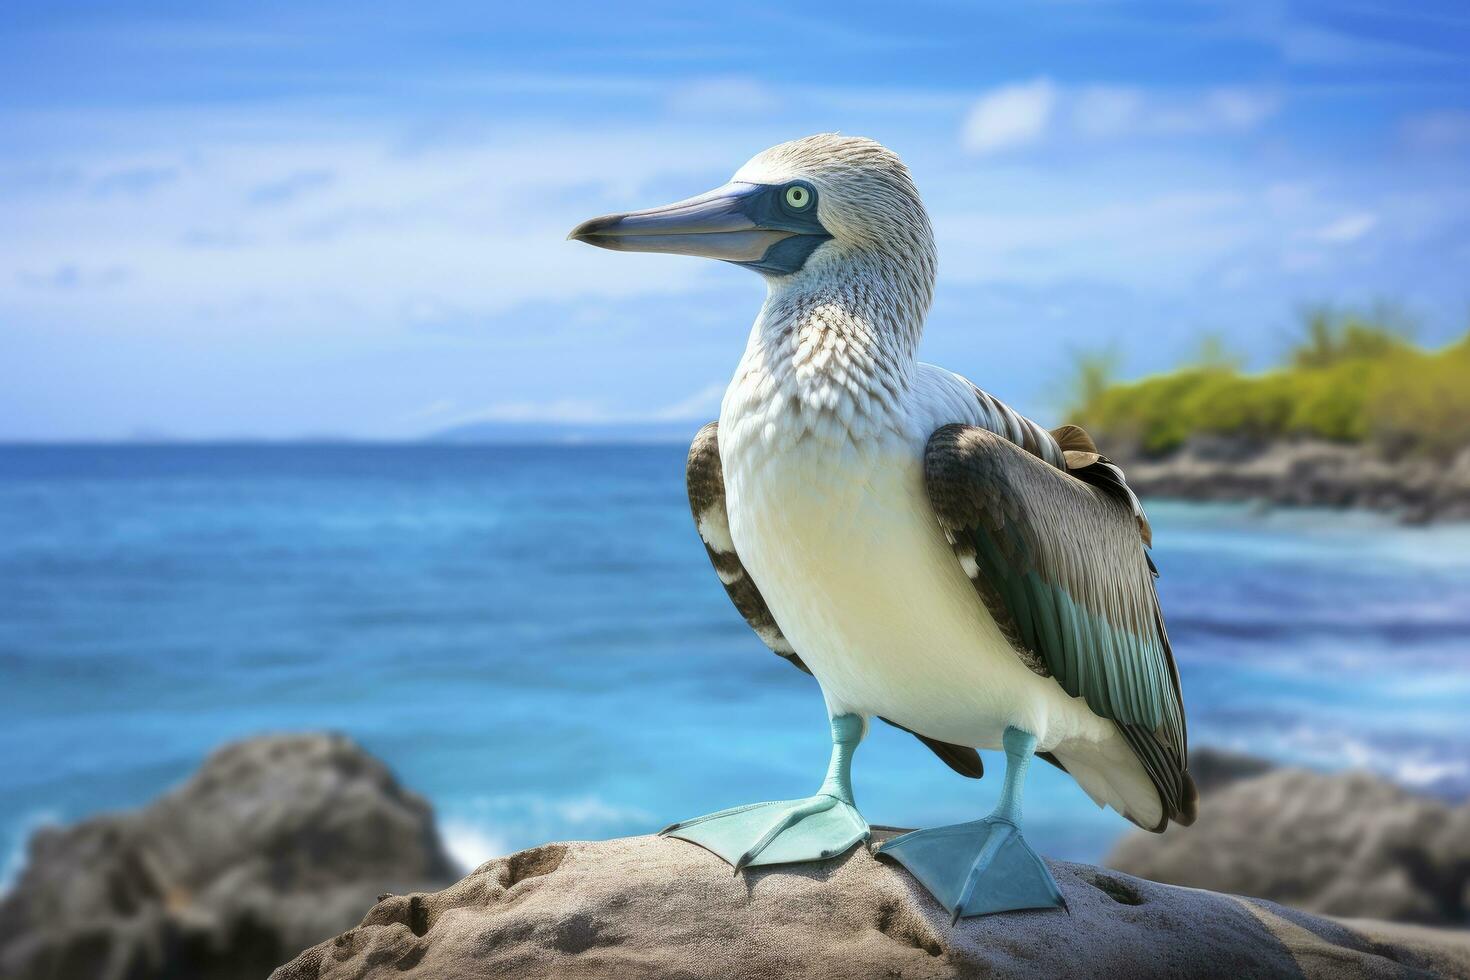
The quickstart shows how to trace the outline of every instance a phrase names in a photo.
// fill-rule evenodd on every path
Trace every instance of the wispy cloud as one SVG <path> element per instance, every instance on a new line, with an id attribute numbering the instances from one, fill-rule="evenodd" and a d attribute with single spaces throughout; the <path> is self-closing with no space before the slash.
<path id="1" fill-rule="evenodd" d="M 1345 215 L 1315 230 L 1313 237 L 1326 244 L 1341 245 L 1357 242 L 1371 232 L 1379 223 L 1378 215 L 1369 212 L 1359 212 Z"/>
<path id="2" fill-rule="evenodd" d="M 260 206 L 270 206 L 288 203 L 311 191 L 329 186 L 334 180 L 334 172 L 324 169 L 298 171 L 279 179 L 259 184 L 251 188 L 246 197 L 250 204 Z"/>
<path id="3" fill-rule="evenodd" d="M 40 289 L 70 292 L 114 287 L 127 281 L 130 274 L 126 267 L 118 265 L 95 268 L 84 267 L 68 261 L 49 270 L 40 272 L 23 270 L 17 273 L 16 279 L 23 286 Z"/>
<path id="4" fill-rule="evenodd" d="M 965 148 L 975 154 L 991 154 L 1027 146 L 1040 141 L 1050 125 L 1056 101 L 1056 88 L 1049 79 L 1040 78 L 1029 82 L 1002 86 L 981 96 L 970 110 L 963 127 L 962 141 Z"/>
<path id="5" fill-rule="evenodd" d="M 718 414 L 721 401 L 727 385 L 725 382 L 714 382 L 688 396 L 656 410 L 652 414 L 652 419 L 674 421 L 699 418 L 711 418 Z"/>
<path id="6" fill-rule="evenodd" d="M 1411 114 L 1401 124 L 1402 134 L 1408 143 L 1417 148 L 1431 150 L 1451 149 L 1470 145 L 1470 110 L 1452 109 L 1444 109 Z"/>
<path id="7" fill-rule="evenodd" d="M 1135 86 L 1105 85 L 1060 86 L 1043 77 L 1029 82 L 1003 86 L 982 95 L 974 104 L 963 126 L 962 144 L 977 156 L 995 154 L 1064 139 L 1107 140 L 1138 136 L 1171 137 L 1239 133 L 1256 128 L 1280 109 L 1281 97 L 1270 90 L 1239 87 L 1215 87 L 1191 93 L 1158 92 Z"/>
<path id="8" fill-rule="evenodd" d="M 452 407 L 452 402 L 440 400 L 415 412 L 408 421 L 434 420 L 440 428 L 483 422 L 592 424 L 616 424 L 661 422 L 706 421 L 717 416 L 726 383 L 713 382 L 687 396 L 652 410 L 614 409 L 595 399 L 568 398 L 540 401 L 531 400 L 498 402 L 470 412 L 443 417 Z"/>
<path id="9" fill-rule="evenodd" d="M 944 23 L 859 5 L 793 14 L 787 4 L 750 0 L 739 19 L 697 9 L 636 22 L 611 7 L 588 6 L 545 32 L 544 10 L 511 8 L 488 35 L 479 8 L 370 14 L 337 0 L 301 9 L 262 5 L 158 17 L 125 5 L 119 16 L 66 16 L 35 0 L 0 41 L 0 133 L 0 318 L 0 345 L 13 383 L 0 388 L 0 423 L 9 434 L 100 434 L 139 426 L 186 433 L 324 431 L 402 436 L 461 416 L 582 421 L 709 418 L 760 300 L 761 283 L 744 270 L 672 255 L 613 256 L 563 240 L 568 228 L 590 215 L 673 200 L 718 184 L 756 151 L 791 137 L 831 129 L 881 138 L 913 167 L 941 240 L 938 306 L 924 354 L 959 368 L 994 353 L 995 324 L 1072 341 L 1144 333 L 1151 351 L 1202 321 L 1269 324 L 1300 299 L 1390 295 L 1439 319 L 1441 337 L 1463 325 L 1470 202 L 1461 173 L 1470 136 L 1466 59 L 1444 61 L 1467 29 L 1462 13 L 1363 7 L 1330 23 L 1282 3 L 1009 6 L 949 5 Z M 1006 392 L 1024 403 L 1052 381 L 1044 360 L 1017 349 Z"/>
<path id="10" fill-rule="evenodd" d="M 118 169 L 102 174 L 93 181 L 91 188 L 93 194 L 100 197 L 119 195 L 142 195 L 177 180 L 180 174 L 179 168 L 172 166 L 137 166 Z"/>

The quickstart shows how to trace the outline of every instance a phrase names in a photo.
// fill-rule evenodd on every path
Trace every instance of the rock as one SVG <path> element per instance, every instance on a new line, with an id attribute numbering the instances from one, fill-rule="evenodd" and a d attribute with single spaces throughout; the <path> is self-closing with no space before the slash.
<path id="1" fill-rule="evenodd" d="M 26 868 L 12 892 L 0 902 L 0 975 L 9 978 L 130 978 L 163 976 L 202 980 L 257 979 L 295 952 L 350 925 L 386 890 L 442 886 L 456 875 L 441 845 L 428 804 L 399 786 L 385 766 L 344 737 L 331 735 L 259 737 L 217 750 L 187 782 L 138 811 L 95 817 L 71 827 L 39 830 L 30 841 Z"/>
<path id="2" fill-rule="evenodd" d="M 271 980 L 468 980 L 472 978 L 824 978 L 1005 976 L 1010 977 L 1389 977 L 1470 974 L 1470 945 L 1462 936 L 1425 928 L 1399 937 L 1372 923 L 1345 925 L 1264 902 L 1162 885 L 1086 865 L 1052 862 L 1068 909 L 1032 910 L 964 920 L 957 926 L 902 868 L 877 860 L 861 847 L 829 862 L 761 868 L 734 876 L 726 863 L 692 844 L 673 839 L 640 837 L 610 841 L 550 844 L 487 863 L 457 884 L 438 893 L 391 897 L 371 910 L 359 926 L 305 952 L 273 974 Z"/>
<path id="3" fill-rule="evenodd" d="M 1199 792 L 1204 795 L 1229 784 L 1260 775 L 1275 768 L 1274 762 L 1255 756 L 1211 747 L 1201 747 L 1189 752 L 1189 771 Z"/>
<path id="4" fill-rule="evenodd" d="M 1379 777 L 1361 771 L 1328 775 L 1285 767 L 1228 784 L 1204 795 L 1197 824 L 1188 829 L 1171 828 L 1161 836 L 1137 833 L 1125 837 L 1105 860 L 1113 868 L 1159 881 L 1261 897 L 1322 914 L 1465 926 L 1470 923 L 1470 803 L 1457 808 L 1436 799 L 1415 795 Z"/>
<path id="5" fill-rule="evenodd" d="M 1416 523 L 1438 520 L 1461 520 L 1470 515 L 1470 448 L 1449 462 L 1423 457 L 1387 458 L 1369 445 L 1350 445 L 1308 439 L 1265 441 L 1244 437 L 1199 434 L 1168 456 L 1151 458 L 1136 451 L 1127 440 L 1095 432 L 1100 445 L 1125 468 L 1130 484 L 1140 496 L 1206 501 L 1255 501 L 1288 506 L 1355 507 L 1392 512 L 1405 522 Z"/>

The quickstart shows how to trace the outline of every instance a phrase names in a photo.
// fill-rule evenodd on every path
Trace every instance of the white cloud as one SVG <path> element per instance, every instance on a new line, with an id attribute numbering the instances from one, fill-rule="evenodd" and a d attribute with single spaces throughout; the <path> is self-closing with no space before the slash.
<path id="1" fill-rule="evenodd" d="M 71 435 L 150 427 L 192 436 L 238 431 L 288 435 L 301 430 L 410 435 L 466 416 L 507 420 L 697 420 L 712 417 L 723 378 L 759 301 L 760 282 L 742 270 L 678 256 L 614 256 L 563 239 L 567 229 L 589 215 L 673 200 L 718 184 L 754 151 L 802 132 L 834 127 L 881 137 L 912 164 L 941 238 L 941 296 L 989 294 L 1003 280 L 1027 286 L 1028 316 L 1056 283 L 1087 282 L 1148 296 L 1188 294 L 1201 282 L 1245 282 L 1283 308 L 1304 289 L 1328 297 L 1350 288 L 1412 291 L 1445 263 L 1422 260 L 1406 273 L 1357 265 L 1363 249 L 1331 246 L 1334 238 L 1392 235 L 1450 244 L 1433 254 L 1454 259 L 1470 198 L 1369 168 L 1364 181 L 1345 180 L 1364 164 L 1348 155 L 1314 168 L 1286 165 L 1293 153 L 1256 154 L 1248 164 L 1192 136 L 1237 139 L 1270 118 L 1280 101 L 1270 88 L 1163 89 L 1136 85 L 1065 86 L 1044 77 L 970 96 L 943 90 L 782 86 L 778 106 L 760 85 L 735 77 L 694 84 L 675 97 L 666 79 L 623 90 L 607 78 L 563 80 L 572 94 L 608 89 L 648 112 L 512 115 L 448 114 L 442 124 L 299 107 L 292 111 L 36 111 L 22 117 L 28 135 L 21 152 L 0 160 L 0 345 L 19 366 L 9 394 L 0 391 L 0 428 Z M 964 149 L 994 154 L 1049 142 L 1109 150 L 996 167 L 992 158 L 965 159 L 954 129 L 969 109 Z M 1405 141 L 1452 143 L 1470 119 L 1450 110 L 1403 121 Z M 1314 267 L 1318 278 L 1279 285 L 1279 262 Z M 1350 218 L 1371 211 L 1379 224 L 1356 232 Z M 1281 147 L 1295 145 L 1291 127 L 1281 127 Z"/>
<path id="2" fill-rule="evenodd" d="M 563 398 L 547 401 L 516 401 L 495 403 L 474 411 L 444 420 L 441 425 L 454 426 L 480 422 L 513 422 L 593 423 L 613 421 L 616 417 L 601 403 L 584 399 Z"/>
<path id="3" fill-rule="evenodd" d="M 217 321 L 213 329 L 259 338 L 260 332 L 363 335 L 452 318 L 474 321 L 536 300 L 671 294 L 695 288 L 716 274 L 710 264 L 674 255 L 616 259 L 565 239 L 567 229 L 589 215 L 673 199 L 711 187 L 765 143 L 730 126 L 650 124 L 547 130 L 508 127 L 486 140 L 394 150 L 391 132 L 335 133 L 326 125 L 316 137 L 247 140 L 200 125 L 166 162 L 176 177 L 152 186 L 148 194 L 95 196 L 86 182 L 49 187 L 3 202 L 9 219 L 0 230 L 0 283 L 22 287 L 23 312 L 36 320 L 84 325 L 125 322 L 151 333 L 196 329 L 202 315 Z M 82 165 L 102 174 L 118 172 L 126 151 L 83 158 Z M 62 150 L 50 162 L 59 167 L 80 165 Z M 260 181 L 263 172 L 285 175 L 272 184 Z M 288 204 L 276 207 L 252 206 L 252 201 Z"/>
<path id="4" fill-rule="evenodd" d="M 1097 279 L 1146 289 L 1161 281 L 1186 281 L 1223 256 L 1259 237 L 1270 220 L 1261 218 L 1254 197 L 1234 188 L 1203 188 L 1156 192 L 1141 188 L 1116 188 L 1107 196 L 1066 195 L 1045 177 L 1016 182 L 1006 188 L 1007 203 L 980 211 L 940 213 L 934 217 L 945 278 L 957 281 L 1004 280 L 1033 284 L 1075 277 Z"/>
<path id="5" fill-rule="evenodd" d="M 1277 46 L 1289 63 L 1309 65 L 1391 65 L 1430 64 L 1447 61 L 1452 56 L 1431 49 L 1381 38 L 1350 34 L 1300 22 L 1289 22 L 1275 27 L 1261 39 Z"/>
<path id="6" fill-rule="evenodd" d="M 1050 79 L 1040 78 L 1030 82 L 1003 86 L 985 94 L 974 104 L 964 124 L 963 144 L 967 150 L 977 154 L 990 154 L 1026 146 L 1037 142 L 1044 134 L 1050 122 L 1056 100 L 1056 90 Z"/>
<path id="7" fill-rule="evenodd" d="M 1281 97 L 1271 90 L 1245 87 L 1222 87 L 1179 93 L 1154 91 L 1134 86 L 1099 85 L 1060 87 L 1043 78 L 1032 82 L 1001 87 L 983 95 L 973 107 L 963 127 L 963 146 L 975 154 L 994 154 L 1068 136 L 1094 140 L 1112 140 L 1126 137 L 1198 135 L 1249 132 L 1278 111 Z"/>
<path id="8" fill-rule="evenodd" d="M 1084 137 L 1106 139 L 1140 135 L 1162 136 L 1199 135 L 1248 131 L 1256 128 L 1279 109 L 1280 97 L 1270 90 L 1236 87 L 1219 87 L 1200 92 L 1177 94 L 1151 92 L 1139 88 L 1118 86 L 1088 86 L 1080 89 L 1063 91 L 1059 96 L 1073 132 Z"/>
<path id="9" fill-rule="evenodd" d="M 611 409 L 603 403 L 591 400 L 566 398 L 546 401 L 512 401 L 496 403 L 446 419 L 439 419 L 451 406 L 442 400 L 412 413 L 408 418 L 417 419 L 436 418 L 436 425 L 453 426 L 478 422 L 486 422 L 600 424 L 707 420 L 717 415 L 726 384 L 722 382 L 712 382 L 694 393 L 651 411 L 620 411 Z"/>
<path id="10" fill-rule="evenodd" d="M 1313 233 L 1313 237 L 1324 243 L 1338 245 L 1348 244 L 1358 241 L 1373 230 L 1379 222 L 1378 216 L 1370 212 L 1358 212 L 1345 215 L 1319 228 Z"/>

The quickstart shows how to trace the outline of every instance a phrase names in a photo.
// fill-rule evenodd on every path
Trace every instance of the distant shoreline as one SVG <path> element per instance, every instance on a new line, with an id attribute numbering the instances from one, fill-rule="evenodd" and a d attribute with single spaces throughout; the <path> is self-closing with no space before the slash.
<path id="1" fill-rule="evenodd" d="M 1448 462 L 1418 457 L 1389 460 L 1365 446 L 1313 440 L 1256 441 L 1242 438 L 1197 436 L 1187 441 L 1183 447 L 1161 458 L 1115 456 L 1125 470 L 1130 484 L 1140 496 L 1198 502 L 1251 502 L 1290 507 L 1352 508 L 1387 513 L 1407 524 L 1470 521 L 1470 446 Z"/>
<path id="2" fill-rule="evenodd" d="M 1263 441 L 1224 436 L 1195 436 L 1171 454 L 1155 457 L 1130 452 L 1102 433 L 1099 446 L 1125 469 L 1129 483 L 1141 497 L 1196 503 L 1259 503 L 1272 506 L 1355 509 L 1389 514 L 1406 524 L 1470 521 L 1470 446 L 1448 462 L 1422 457 L 1388 460 L 1367 446 L 1307 439 Z M 0 451 L 55 452 L 204 451 L 213 450 L 396 450 L 444 452 L 487 450 L 681 450 L 687 441 L 677 438 L 547 438 L 464 440 L 416 439 L 319 438 L 126 441 L 0 441 Z"/>

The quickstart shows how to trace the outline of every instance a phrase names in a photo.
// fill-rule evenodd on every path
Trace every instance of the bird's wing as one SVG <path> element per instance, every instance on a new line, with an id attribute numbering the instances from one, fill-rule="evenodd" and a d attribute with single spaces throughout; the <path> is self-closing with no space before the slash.
<path id="1" fill-rule="evenodd" d="M 812 674 L 780 629 L 758 588 L 745 569 L 730 535 L 722 466 L 718 446 L 718 422 L 710 422 L 700 429 L 690 447 L 686 472 L 686 481 L 691 511 L 710 560 L 728 596 L 749 625 L 771 650 L 804 672 Z M 957 773 L 977 779 L 983 775 L 983 764 L 974 748 L 952 745 L 911 732 Z"/>
<path id="2" fill-rule="evenodd" d="M 1082 697 L 1095 714 L 1114 721 L 1155 788 L 1164 811 L 1156 832 L 1172 820 L 1187 824 L 1194 820 L 1197 796 L 1187 770 L 1186 731 L 1180 684 L 1154 586 L 1156 570 L 1145 549 L 1151 532 L 1120 468 L 1100 455 L 1084 431 L 1072 425 L 1047 434 L 1048 455 L 1060 457 L 1065 470 L 1044 460 L 1044 455 L 981 426 L 949 424 L 932 433 L 925 450 L 925 482 L 933 509 L 978 595 L 1024 663 L 1038 674 L 1054 677 L 1069 696 Z"/>

